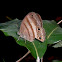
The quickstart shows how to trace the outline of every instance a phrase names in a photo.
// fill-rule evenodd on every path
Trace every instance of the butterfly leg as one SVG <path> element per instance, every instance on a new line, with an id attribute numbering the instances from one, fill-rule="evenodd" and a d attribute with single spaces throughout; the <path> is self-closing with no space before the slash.
<path id="1" fill-rule="evenodd" d="M 17 40 L 18 42 L 20 38 L 20 35 Z"/>
<path id="2" fill-rule="evenodd" d="M 24 36 L 26 39 L 23 40 L 25 40 L 25 44 L 26 42 L 27 36 L 26 38 L 26 36 Z"/>
<path id="3" fill-rule="evenodd" d="M 25 42 L 26 44 L 26 40 L 25 38 Z"/>

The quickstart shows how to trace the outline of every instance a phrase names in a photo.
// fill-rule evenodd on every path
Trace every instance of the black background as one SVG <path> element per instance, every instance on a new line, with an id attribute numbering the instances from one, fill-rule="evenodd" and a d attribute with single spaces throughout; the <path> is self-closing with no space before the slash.
<path id="1" fill-rule="evenodd" d="M 18 45 L 13 38 L 9 36 L 7 37 L 3 34 L 4 33 L 0 31 L 0 62 L 4 62 L 2 61 L 5 60 L 5 62 L 14 62 L 24 55 L 28 50 L 24 47 Z M 17 18 L 21 20 L 26 16 L 26 14 L 33 11 L 40 14 L 43 20 L 55 20 L 56 22 L 60 21 L 55 19 L 57 19 L 57 17 L 62 17 L 61 14 L 61 12 L 59 11 L 56 12 L 56 10 L 48 9 L 48 10 L 44 8 L 45 9 L 39 8 L 22 8 L 19 10 L 20 9 L 16 10 L 16 7 L 15 9 L 10 11 L 8 9 L 7 11 L 5 10 L 4 14 L 5 12 L 5 17 L 4 15 L 0 15 L 0 23 L 5 23 L 3 22 L 11 21 L 7 19 L 6 16 L 7 16 L 13 19 Z M 62 60 L 62 55 L 61 51 L 62 53 L 62 48 L 59 48 L 55 49 L 51 47 L 48 47 L 46 52 L 44 56 L 44 62 L 51 62 L 51 60 L 55 59 Z M 30 53 L 26 58 L 25 58 L 20 62 L 35 62 L 36 61 L 32 56 Z M 60 26 L 61 27 L 62 27 L 61 23 Z"/>

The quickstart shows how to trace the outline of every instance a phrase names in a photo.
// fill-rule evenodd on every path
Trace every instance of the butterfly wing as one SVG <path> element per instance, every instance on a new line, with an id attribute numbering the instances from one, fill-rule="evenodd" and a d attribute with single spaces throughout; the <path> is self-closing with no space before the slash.
<path id="1" fill-rule="evenodd" d="M 37 39 L 41 41 L 42 43 L 45 39 L 45 31 L 43 27 L 42 19 L 41 19 L 40 15 L 34 12 L 31 12 L 27 14 L 23 20 L 21 24 L 19 34 L 20 32 L 20 37 L 21 37 L 31 42 L 36 38 Z M 40 30 L 39 31 L 39 29 L 40 29 Z"/>
<path id="2" fill-rule="evenodd" d="M 29 20 L 28 21 L 27 17 L 25 17 L 22 22 L 20 28 L 20 37 L 21 37 L 31 42 L 34 40 L 32 29 L 30 25 Z"/>
<path id="3" fill-rule="evenodd" d="M 37 20 L 41 22 L 38 24 L 42 25 L 40 26 L 43 27 L 43 25 L 41 17 L 38 13 L 36 13 L 39 20 Z"/>

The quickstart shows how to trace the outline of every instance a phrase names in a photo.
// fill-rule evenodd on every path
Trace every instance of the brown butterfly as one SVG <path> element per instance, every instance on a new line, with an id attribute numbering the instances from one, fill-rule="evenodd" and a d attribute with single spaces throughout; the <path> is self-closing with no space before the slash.
<path id="1" fill-rule="evenodd" d="M 20 36 L 21 37 L 31 42 L 34 41 L 35 38 L 41 41 L 42 42 L 44 42 L 45 38 L 45 31 L 43 27 L 43 23 L 41 18 L 40 15 L 34 12 L 31 12 L 27 14 L 21 23 L 19 32 L 18 33 Z"/>

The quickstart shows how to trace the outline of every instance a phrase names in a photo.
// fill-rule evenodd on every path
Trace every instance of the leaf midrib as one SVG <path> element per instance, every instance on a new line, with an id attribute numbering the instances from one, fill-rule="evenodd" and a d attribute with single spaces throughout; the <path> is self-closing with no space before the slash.
<path id="1" fill-rule="evenodd" d="M 58 27 L 55 27 L 49 34 L 47 37 L 48 40 L 49 38 L 52 34 Z"/>
<path id="2" fill-rule="evenodd" d="M 39 57 L 37 49 L 33 41 L 32 43 L 35 49 L 37 57 Z"/>

